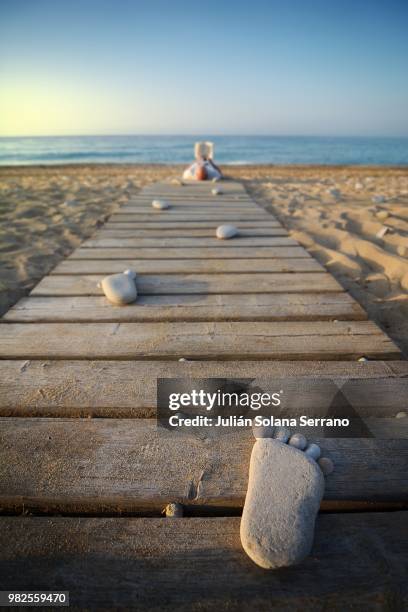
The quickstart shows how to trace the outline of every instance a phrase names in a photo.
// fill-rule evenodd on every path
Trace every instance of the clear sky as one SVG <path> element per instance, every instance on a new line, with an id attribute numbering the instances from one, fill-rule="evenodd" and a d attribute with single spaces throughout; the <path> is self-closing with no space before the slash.
<path id="1" fill-rule="evenodd" d="M 190 0 L 185 2 L 171 0 L 0 0 L 0 135 L 133 134 L 192 134 L 196 133 L 229 134 L 382 135 L 408 136 L 408 0 Z"/>

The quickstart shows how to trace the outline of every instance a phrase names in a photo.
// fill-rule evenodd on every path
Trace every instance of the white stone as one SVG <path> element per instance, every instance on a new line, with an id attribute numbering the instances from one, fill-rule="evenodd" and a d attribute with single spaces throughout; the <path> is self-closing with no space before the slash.
<path id="1" fill-rule="evenodd" d="M 215 188 L 211 190 L 212 195 L 216 196 L 217 195 L 221 195 L 222 193 L 221 189 Z"/>
<path id="2" fill-rule="evenodd" d="M 136 273 L 131 270 L 127 270 L 123 273 L 115 274 L 107 276 L 101 281 L 100 285 L 105 295 L 110 302 L 116 305 L 125 305 L 136 301 L 137 297 L 137 291 L 135 279 L 136 279 Z"/>
<path id="3" fill-rule="evenodd" d="M 234 237 L 238 234 L 238 231 L 236 227 L 231 225 L 222 225 L 218 227 L 217 228 L 216 233 L 216 237 L 219 239 L 230 239 Z"/>
<path id="4" fill-rule="evenodd" d="M 318 459 L 318 464 L 321 470 L 324 475 L 328 475 L 332 473 L 334 470 L 334 465 L 331 459 L 326 457 L 325 457 Z"/>
<path id="5" fill-rule="evenodd" d="M 166 517 L 171 518 L 179 518 L 183 517 L 183 507 L 180 503 L 174 502 L 170 503 L 165 507 L 164 512 Z"/>
<path id="6" fill-rule="evenodd" d="M 382 226 L 378 232 L 376 233 L 376 237 L 380 239 L 382 239 L 389 230 L 390 229 L 386 226 Z"/>
<path id="7" fill-rule="evenodd" d="M 321 454 L 321 450 L 319 446 L 316 444 L 312 443 L 307 446 L 307 447 L 304 452 L 309 457 L 315 460 L 316 461 L 318 460 Z"/>
<path id="8" fill-rule="evenodd" d="M 395 418 L 399 419 L 402 418 L 406 418 L 408 416 L 406 412 L 404 411 L 402 411 L 397 413 Z"/>
<path id="9" fill-rule="evenodd" d="M 167 201 L 163 200 L 153 200 L 152 203 L 152 207 L 158 210 L 165 210 L 170 208 L 170 204 Z"/>
<path id="10" fill-rule="evenodd" d="M 324 477 L 316 462 L 308 457 L 301 451 L 274 439 L 260 439 L 255 442 L 251 455 L 248 488 L 243 511 L 240 530 L 241 542 L 246 553 L 256 564 L 265 569 L 285 567 L 301 562 L 310 552 L 313 542 L 315 520 L 317 515 L 324 490 Z"/>
<path id="11" fill-rule="evenodd" d="M 295 433 L 297 434 L 292 435 L 289 440 L 289 445 L 290 445 L 300 450 L 304 450 L 307 446 L 307 442 L 306 437 L 299 433 Z"/>

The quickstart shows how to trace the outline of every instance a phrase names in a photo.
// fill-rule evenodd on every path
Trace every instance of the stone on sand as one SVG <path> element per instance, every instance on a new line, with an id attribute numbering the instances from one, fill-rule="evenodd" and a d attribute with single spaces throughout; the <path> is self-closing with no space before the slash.
<path id="1" fill-rule="evenodd" d="M 234 237 L 238 234 L 238 231 L 236 227 L 231 225 L 222 225 L 217 227 L 216 233 L 216 237 L 219 239 L 230 239 Z"/>
<path id="2" fill-rule="evenodd" d="M 100 285 L 106 297 L 111 303 L 121 306 L 132 303 L 137 300 L 137 291 L 135 279 L 136 279 L 136 273 L 131 270 L 127 270 L 122 273 L 114 274 L 107 276 L 102 280 Z"/>
<path id="3" fill-rule="evenodd" d="M 179 518 L 183 517 L 183 507 L 180 503 L 174 502 L 172 502 L 167 505 L 164 510 L 165 516 L 169 518 Z"/>
<path id="4" fill-rule="evenodd" d="M 376 237 L 380 239 L 381 239 L 388 233 L 390 228 L 386 226 L 383 225 L 380 229 L 376 234 Z"/>
<path id="5" fill-rule="evenodd" d="M 313 542 L 315 521 L 324 491 L 324 477 L 316 462 L 300 450 L 274 439 L 257 439 L 254 445 L 251 456 L 248 489 L 241 522 L 240 533 L 242 545 L 249 557 L 259 566 L 267 569 L 285 567 L 301 562 L 310 552 Z"/>
<path id="6" fill-rule="evenodd" d="M 218 188 L 213 188 L 211 191 L 212 195 L 221 195 L 222 193 L 222 191 Z"/>

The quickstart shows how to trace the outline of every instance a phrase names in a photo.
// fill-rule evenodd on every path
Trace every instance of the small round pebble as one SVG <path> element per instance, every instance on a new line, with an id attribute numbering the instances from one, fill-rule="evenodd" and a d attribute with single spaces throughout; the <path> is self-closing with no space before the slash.
<path id="1" fill-rule="evenodd" d="M 253 434 L 256 439 L 269 438 L 273 438 L 274 430 L 274 426 L 270 425 L 264 425 L 266 426 L 261 425 L 257 426 L 258 425 L 252 425 L 252 430 Z"/>
<path id="2" fill-rule="evenodd" d="M 211 190 L 212 195 L 216 196 L 217 195 L 221 195 L 222 193 L 221 189 L 215 188 Z"/>
<path id="3" fill-rule="evenodd" d="M 361 357 L 357 360 L 360 362 L 367 362 L 368 360 L 367 358 L 363 356 L 364 357 Z"/>
<path id="4" fill-rule="evenodd" d="M 170 208 L 170 206 L 168 202 L 164 200 L 153 200 L 152 203 L 152 207 L 158 210 L 164 210 Z"/>
<path id="5" fill-rule="evenodd" d="M 186 362 L 187 361 L 186 358 L 179 358 L 179 360 L 177 361 L 182 362 Z"/>
<path id="6" fill-rule="evenodd" d="M 230 239 L 237 235 L 238 231 L 236 227 L 231 225 L 222 225 L 216 228 L 216 237 L 219 239 Z"/>
<path id="7" fill-rule="evenodd" d="M 171 518 L 178 518 L 183 517 L 183 506 L 179 503 L 169 503 L 165 508 L 164 513 L 165 511 L 165 516 Z"/>
<path id="8" fill-rule="evenodd" d="M 290 436 L 290 432 L 287 428 L 283 427 L 277 427 L 274 434 L 274 438 L 284 443 L 286 443 L 288 440 Z"/>
<path id="9" fill-rule="evenodd" d="M 334 470 L 334 465 L 331 459 L 326 457 L 325 457 L 318 459 L 318 463 L 324 475 L 328 475 L 332 473 Z"/>
<path id="10" fill-rule="evenodd" d="M 289 445 L 290 445 L 300 450 L 304 450 L 305 449 L 307 445 L 307 441 L 305 437 L 301 434 L 299 433 L 295 433 L 297 434 L 292 435 L 289 440 Z"/>
<path id="11" fill-rule="evenodd" d="M 317 461 L 320 457 L 321 453 L 320 447 L 316 444 L 312 443 L 310 444 L 309 444 L 305 450 L 305 455 Z"/>
<path id="12" fill-rule="evenodd" d="M 406 412 L 404 411 L 402 411 L 397 413 L 395 418 L 399 419 L 402 418 L 406 418 L 408 416 Z"/>

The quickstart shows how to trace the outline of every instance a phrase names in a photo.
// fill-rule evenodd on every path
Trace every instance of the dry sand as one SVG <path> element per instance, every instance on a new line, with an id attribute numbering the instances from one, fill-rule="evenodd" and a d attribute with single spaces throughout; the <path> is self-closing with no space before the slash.
<path id="1" fill-rule="evenodd" d="M 256 200 L 274 213 L 290 231 L 292 235 L 331 271 L 403 350 L 408 354 L 408 169 L 349 167 L 320 167 L 238 166 L 228 168 L 228 175 L 243 182 Z M 4 313 L 17 299 L 28 292 L 38 280 L 68 254 L 118 207 L 147 183 L 180 174 L 182 167 L 153 165 L 122 165 L 118 166 L 79 166 L 0 168 L 0 313 Z"/>

